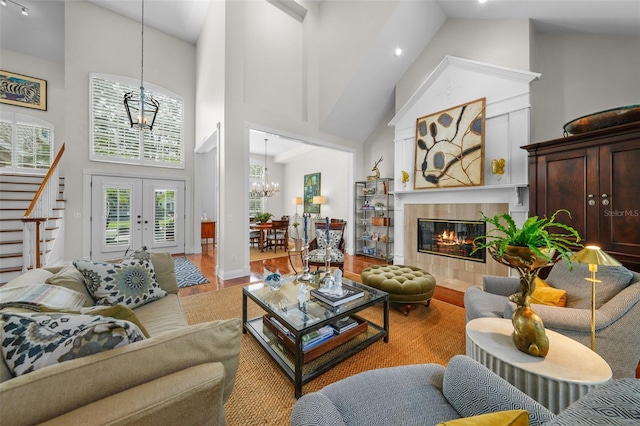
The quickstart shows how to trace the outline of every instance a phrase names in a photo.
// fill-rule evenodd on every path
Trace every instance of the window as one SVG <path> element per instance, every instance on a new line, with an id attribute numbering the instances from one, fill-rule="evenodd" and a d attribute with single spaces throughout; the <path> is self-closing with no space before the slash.
<path id="1" fill-rule="evenodd" d="M 264 212 L 264 198 L 262 197 L 250 195 L 249 198 L 249 211 L 250 217 Z M 250 175 L 249 179 L 251 187 L 257 182 L 262 182 L 264 178 L 264 165 L 250 165 Z"/>
<path id="2" fill-rule="evenodd" d="M 183 117 L 183 99 L 159 87 L 145 83 L 145 91 L 159 101 L 160 108 L 152 131 L 141 132 L 137 129 L 130 126 L 123 102 L 124 94 L 131 91 L 135 93 L 139 92 L 139 82 L 133 79 L 111 75 L 90 74 L 90 112 L 91 160 L 132 164 L 180 168 L 184 168 Z"/>
<path id="3" fill-rule="evenodd" d="M 0 168 L 12 172 L 44 172 L 49 169 L 53 160 L 53 125 L 49 123 L 27 115 L 3 112 L 0 116 Z"/>

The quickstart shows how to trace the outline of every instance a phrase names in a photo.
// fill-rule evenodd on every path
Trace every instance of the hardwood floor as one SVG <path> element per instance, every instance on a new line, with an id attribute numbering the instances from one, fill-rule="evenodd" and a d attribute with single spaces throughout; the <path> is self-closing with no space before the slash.
<path id="1" fill-rule="evenodd" d="M 221 280 L 215 275 L 216 259 L 216 247 L 209 243 L 203 253 L 186 255 L 202 272 L 209 281 L 209 283 L 184 288 L 179 290 L 179 296 L 186 296 L 240 285 L 244 285 L 261 280 L 265 269 L 272 272 L 279 270 L 281 274 L 293 274 L 294 270 L 291 267 L 288 256 L 271 259 L 250 262 L 251 276 L 228 280 Z M 365 256 L 345 254 L 344 271 L 347 279 L 351 273 L 359 276 L 362 270 L 371 265 L 378 264 L 386 264 L 384 261 Z M 434 298 L 459 306 L 463 307 L 463 292 L 452 290 L 445 287 L 437 286 Z M 293 256 L 294 267 L 299 274 L 302 270 L 302 261 L 299 256 Z"/>

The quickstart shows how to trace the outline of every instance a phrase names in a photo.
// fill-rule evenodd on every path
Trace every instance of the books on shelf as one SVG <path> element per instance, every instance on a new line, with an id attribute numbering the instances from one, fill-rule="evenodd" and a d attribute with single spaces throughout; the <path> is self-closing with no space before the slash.
<path id="1" fill-rule="evenodd" d="M 364 296 L 363 290 L 357 288 L 343 283 L 342 287 L 344 294 L 341 296 L 336 296 L 321 292 L 320 290 L 315 288 L 310 291 L 310 295 L 321 301 L 335 307 L 345 303 L 359 298 Z"/>
<path id="2" fill-rule="evenodd" d="M 349 330 L 355 327 L 360 323 L 353 318 L 349 317 L 345 317 L 330 324 L 331 326 L 336 332 L 341 333 L 345 331 Z"/>

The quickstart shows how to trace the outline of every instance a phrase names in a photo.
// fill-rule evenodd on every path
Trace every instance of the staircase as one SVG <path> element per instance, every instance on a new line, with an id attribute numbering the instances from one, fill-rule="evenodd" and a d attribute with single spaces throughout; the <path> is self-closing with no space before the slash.
<path id="1" fill-rule="evenodd" d="M 21 274 L 24 266 L 23 253 L 24 229 L 22 219 L 44 178 L 40 175 L 14 174 L 0 174 L 0 286 Z M 64 219 L 64 178 L 60 176 L 58 185 L 59 189 L 53 210 L 54 216 L 45 221 L 40 236 L 40 252 L 43 260 L 41 265 L 47 265 L 48 261 Z"/>

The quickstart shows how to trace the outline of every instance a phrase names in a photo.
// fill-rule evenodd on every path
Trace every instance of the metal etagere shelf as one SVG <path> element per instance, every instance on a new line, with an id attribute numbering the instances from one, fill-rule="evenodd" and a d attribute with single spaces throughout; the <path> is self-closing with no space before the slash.
<path id="1" fill-rule="evenodd" d="M 356 223 L 354 227 L 355 237 L 355 253 L 381 259 L 393 264 L 393 239 L 394 211 L 393 178 L 382 178 L 374 180 L 359 181 L 355 183 L 355 213 Z"/>

